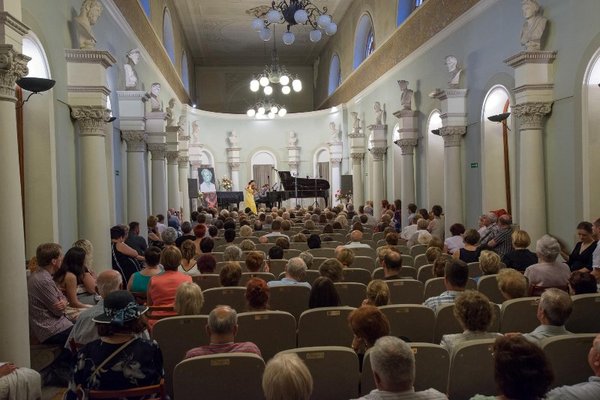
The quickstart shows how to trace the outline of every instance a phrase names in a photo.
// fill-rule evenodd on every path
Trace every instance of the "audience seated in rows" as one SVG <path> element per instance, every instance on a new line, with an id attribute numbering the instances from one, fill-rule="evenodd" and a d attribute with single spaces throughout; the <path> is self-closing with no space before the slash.
<path id="1" fill-rule="evenodd" d="M 185 282 L 180 284 L 176 291 L 174 307 L 175 313 L 180 316 L 187 315 L 200 315 L 202 307 L 204 303 L 204 297 L 201 289 L 195 282 Z"/>
<path id="2" fill-rule="evenodd" d="M 364 243 L 360 243 L 363 238 L 363 234 L 361 231 L 357 230 L 353 230 L 350 234 L 350 241 L 349 243 L 344 245 L 345 248 L 350 248 L 348 249 L 357 248 L 370 248 L 369 244 Z"/>
<path id="3" fill-rule="evenodd" d="M 343 266 L 341 262 L 334 258 L 328 258 L 321 264 L 319 268 L 319 272 L 321 276 L 329 278 L 333 282 L 341 282 L 343 279 Z"/>
<path id="4" fill-rule="evenodd" d="M 235 261 L 226 262 L 219 273 L 220 283 L 222 287 L 233 287 L 238 286 L 242 275 L 242 270 L 239 262 Z"/>
<path id="5" fill-rule="evenodd" d="M 527 280 L 521 272 L 511 268 L 504 268 L 499 271 L 497 276 L 498 288 L 505 299 L 508 300 L 519 298 L 527 296 L 528 288 L 528 284 Z"/>
<path id="6" fill-rule="evenodd" d="M 245 296 L 247 303 L 247 311 L 252 312 L 261 311 L 265 311 L 269 309 L 269 302 L 270 294 L 269 287 L 266 282 L 262 279 L 258 278 L 251 278 L 248 282 L 246 286 L 246 291 Z"/>
<path id="7" fill-rule="evenodd" d="M 527 249 L 531 243 L 530 235 L 525 231 L 521 230 L 517 230 L 512 233 L 511 237 L 514 249 L 503 256 L 501 261 L 509 268 L 513 268 L 523 273 L 529 266 L 537 263 L 538 259 L 537 255 L 529 250 Z"/>
<path id="8" fill-rule="evenodd" d="M 180 266 L 178 267 L 178 271 L 189 275 L 198 275 L 199 273 L 196 256 L 197 258 L 196 247 L 192 240 L 185 240 L 179 247 L 182 254 L 182 258 Z"/>
<path id="9" fill-rule="evenodd" d="M 360 363 L 362 366 L 362 360 L 366 351 L 372 347 L 379 338 L 389 335 L 390 331 L 390 326 L 388 318 L 375 306 L 366 305 L 353 310 L 348 317 L 348 321 L 354 335 L 351 346 L 359 356 Z"/>
<path id="10" fill-rule="evenodd" d="M 545 235 L 536 242 L 536 252 L 539 259 L 539 263 L 531 265 L 525 270 L 524 275 L 529 281 L 529 286 L 536 286 L 545 288 L 552 287 L 560 287 L 567 288 L 571 272 L 566 264 L 556 260 L 560 253 L 560 245 L 556 239 L 548 235 Z"/>
<path id="11" fill-rule="evenodd" d="M 280 280 L 269 281 L 268 284 L 269 287 L 283 286 L 294 285 L 299 285 L 304 286 L 310 289 L 311 287 L 310 283 L 304 281 L 306 274 L 306 265 L 302 258 L 298 257 L 292 257 L 287 263 L 285 269 L 285 277 Z"/>
<path id="12" fill-rule="evenodd" d="M 541 296 L 536 314 L 540 324 L 534 331 L 523 335 L 526 339 L 539 344 L 542 339 L 554 336 L 570 334 L 565 328 L 565 324 L 571 314 L 573 307 L 571 297 L 564 291 L 556 288 L 552 288 L 545 291 Z"/>
<path id="13" fill-rule="evenodd" d="M 480 250 L 477 246 L 479 242 L 480 238 L 480 234 L 474 229 L 468 229 L 464 234 L 463 241 L 464 239 L 464 247 L 459 249 L 452 254 L 453 258 L 458 259 L 466 263 L 477 262 L 479 259 Z"/>
<path id="14" fill-rule="evenodd" d="M 453 260 L 446 263 L 444 278 L 444 284 L 447 290 L 438 296 L 432 297 L 425 300 L 424 305 L 436 311 L 441 305 L 453 303 L 458 295 L 465 290 L 466 285 L 468 281 L 468 266 L 463 262 L 459 260 Z"/>

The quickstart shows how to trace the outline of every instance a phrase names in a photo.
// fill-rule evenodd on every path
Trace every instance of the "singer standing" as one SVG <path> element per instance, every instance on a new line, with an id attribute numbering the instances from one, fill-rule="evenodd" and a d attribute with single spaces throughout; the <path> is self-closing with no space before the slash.
<path id="1" fill-rule="evenodd" d="M 244 200 L 245 208 L 250 208 L 251 211 L 255 214 L 257 214 L 257 210 L 255 200 L 254 201 L 254 196 L 257 191 L 257 189 L 256 184 L 254 180 L 251 180 L 245 188 L 244 193 Z"/>

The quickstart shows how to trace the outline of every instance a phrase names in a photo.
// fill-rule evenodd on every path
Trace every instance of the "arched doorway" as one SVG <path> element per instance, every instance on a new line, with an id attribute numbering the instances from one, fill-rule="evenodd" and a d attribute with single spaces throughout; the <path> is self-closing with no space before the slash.
<path id="1" fill-rule="evenodd" d="M 582 219 L 587 220 L 596 220 L 600 215 L 600 187 L 598 184 L 597 171 L 600 171 L 600 159 L 597 154 L 600 154 L 600 113 L 597 111 L 600 110 L 600 71 L 600 49 L 598 49 L 588 65 L 584 78 L 582 92 L 582 178 L 583 182 L 582 189 L 583 195 L 582 204 L 583 212 Z"/>

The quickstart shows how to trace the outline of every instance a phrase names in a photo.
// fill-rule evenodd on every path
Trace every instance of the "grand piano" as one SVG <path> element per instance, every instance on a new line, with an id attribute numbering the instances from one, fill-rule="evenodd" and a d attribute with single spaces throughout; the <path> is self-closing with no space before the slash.
<path id="1" fill-rule="evenodd" d="M 281 201 L 296 198 L 323 198 L 327 207 L 330 185 L 328 181 L 324 179 L 310 178 L 294 178 L 289 171 L 278 171 L 278 172 L 283 190 L 279 191 L 272 191 L 267 193 L 267 201 L 272 204 L 277 203 L 280 205 Z"/>

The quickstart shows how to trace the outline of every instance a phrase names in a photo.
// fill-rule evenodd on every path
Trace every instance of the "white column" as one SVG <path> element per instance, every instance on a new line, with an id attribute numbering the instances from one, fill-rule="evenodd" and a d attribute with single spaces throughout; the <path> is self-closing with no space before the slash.
<path id="1" fill-rule="evenodd" d="M 28 312 L 28 300 L 26 282 L 23 216 L 19 167 L 15 105 L 15 81 L 26 75 L 28 58 L 20 53 L 20 34 L 19 41 L 12 44 L 0 44 L 0 118 L 2 128 L 0 132 L 0 181 L 2 185 L 0 192 L 0 204 L 2 204 L 4 229 L 0 230 L 0 252 L 3 264 L 0 270 L 0 302 L 3 306 L 0 311 L 0 359 L 13 362 L 19 366 L 30 366 L 30 358 Z M 23 25 L 9 14 L 4 14 L 7 20 L 13 21 L 19 26 Z M 6 43 L 4 31 L 0 31 L 0 43 Z M 4 21 L 0 20 L 0 28 L 10 28 Z M 21 35 L 28 31 L 24 24 Z M 4 8 L 0 2 L 0 11 Z"/>
<path id="2" fill-rule="evenodd" d="M 351 152 L 352 164 L 352 180 L 353 184 L 352 195 L 354 205 L 357 207 L 365 203 L 364 197 L 363 176 L 363 165 L 364 153 L 360 152 Z"/>
<path id="3" fill-rule="evenodd" d="M 122 131 L 122 138 L 127 142 L 127 222 L 137 221 L 144 227 L 147 218 L 148 210 L 147 204 L 146 169 L 145 165 L 146 153 L 146 135 L 144 131 Z M 140 233 L 146 237 L 146 230 L 142 229 Z"/>
<path id="4" fill-rule="evenodd" d="M 79 236 L 91 241 L 94 247 L 94 258 L 97 271 L 111 269 L 110 246 L 110 236 L 105 233 L 110 231 L 110 215 L 108 205 L 108 182 L 105 152 L 105 122 L 109 115 L 104 106 L 72 106 L 71 116 L 78 122 L 79 136 L 80 181 L 79 190 L 80 196 L 78 217 L 79 227 Z"/>
<path id="5" fill-rule="evenodd" d="M 372 147 L 370 153 L 373 160 L 373 212 L 376 219 L 380 219 L 382 212 L 382 208 L 381 204 L 384 197 L 384 170 L 385 164 L 384 160 L 387 149 L 384 147 Z"/>
<path id="6" fill-rule="evenodd" d="M 516 105 L 512 105 L 512 111 L 520 121 L 519 134 L 519 169 L 518 218 L 513 218 L 513 222 L 518 223 L 522 229 L 527 231 L 534 242 L 543 235 L 547 233 L 546 194 L 544 161 L 543 128 L 545 116 L 550 113 L 554 99 L 554 74 L 553 63 L 557 55 L 556 51 L 523 51 L 508 59 L 504 62 L 515 69 L 515 95 Z"/>
<path id="7" fill-rule="evenodd" d="M 116 59 L 107 51 L 91 50 L 65 49 L 67 65 L 68 102 L 71 106 L 71 117 L 78 122 L 79 150 L 78 210 L 77 217 L 79 228 L 79 237 L 90 240 L 94 248 L 94 259 L 97 271 L 111 269 L 110 238 L 108 234 L 111 225 L 109 203 L 115 200 L 109 198 L 109 191 L 106 152 L 106 132 L 105 125 L 109 115 L 106 108 L 108 89 L 106 70 L 116 63 Z"/>
<path id="8" fill-rule="evenodd" d="M 415 203 L 415 182 L 414 159 L 414 150 L 419 139 L 399 139 L 396 143 L 401 149 L 401 194 L 401 200 L 403 205 L 406 204 Z"/>
<path id="9" fill-rule="evenodd" d="M 235 191 L 240 191 L 239 179 L 239 175 L 240 163 L 238 162 L 229 162 L 229 166 L 231 170 L 232 190 Z M 275 177 L 271 177 L 272 180 Z"/>
<path id="10" fill-rule="evenodd" d="M 329 206 L 333 206 L 335 200 L 334 195 L 341 187 L 341 158 L 330 158 L 331 166 L 331 171 L 332 177 L 331 175 L 330 196 Z"/>
<path id="11" fill-rule="evenodd" d="M 551 110 L 551 103 L 526 103 L 513 106 L 512 110 L 521 122 L 519 132 L 520 155 L 519 160 L 519 210 L 521 210 L 519 221 L 520 227 L 528 232 L 533 241 L 547 233 L 546 196 L 544 165 L 543 134 L 543 119 Z"/>
<path id="12" fill-rule="evenodd" d="M 189 168 L 189 158 L 186 154 L 185 156 L 180 154 L 178 158 L 178 168 L 179 190 L 180 188 L 183 216 L 184 220 L 190 220 L 191 212 L 190 205 L 190 201 L 188 188 Z"/>
<path id="13" fill-rule="evenodd" d="M 288 151 L 288 163 L 292 176 L 296 176 L 299 172 L 300 158 L 300 152 L 301 148 L 298 146 L 289 146 L 287 147 Z"/>
<path id="14" fill-rule="evenodd" d="M 463 206 L 461 160 L 460 148 L 462 136 L 466 133 L 466 127 L 457 127 L 450 126 L 440 128 L 440 133 L 444 141 L 444 199 L 445 205 L 444 209 L 446 225 L 446 231 L 453 223 L 464 223 L 463 212 Z"/>
<path id="15" fill-rule="evenodd" d="M 167 167 L 168 199 L 168 207 L 173 208 L 179 211 L 180 207 L 179 201 L 180 191 L 179 183 L 178 160 L 178 151 L 168 151 L 166 156 L 167 158 Z"/>
<path id="16" fill-rule="evenodd" d="M 167 195 L 166 162 L 166 143 L 148 143 L 148 148 L 151 153 L 152 187 L 152 214 L 155 215 L 160 214 L 167 215 Z"/>

